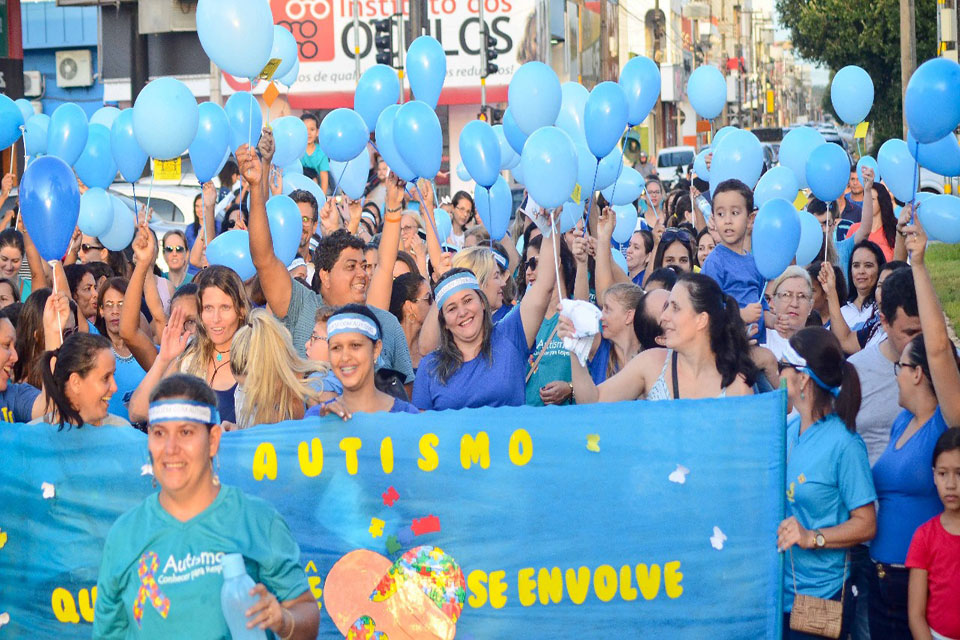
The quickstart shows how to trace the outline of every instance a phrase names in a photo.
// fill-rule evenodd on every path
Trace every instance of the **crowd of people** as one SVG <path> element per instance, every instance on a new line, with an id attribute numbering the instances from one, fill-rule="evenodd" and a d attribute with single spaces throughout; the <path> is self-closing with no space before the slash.
<path id="1" fill-rule="evenodd" d="M 427 180 L 411 188 L 373 154 L 366 197 L 356 200 L 334 194 L 336 178 L 316 142 L 317 118 L 305 115 L 310 142 L 301 164 L 329 196 L 323 202 L 304 189 L 291 193 L 301 212 L 302 232 L 297 257 L 287 265 L 275 253 L 265 204 L 283 181 L 272 161 L 272 132 L 266 127 L 256 148 L 242 146 L 221 172 L 219 190 L 208 182 L 196 200 L 197 222 L 157 239 L 145 210 L 130 248 L 114 253 L 78 230 L 64 260 L 44 264 L 20 223 L 0 231 L 0 407 L 7 422 L 47 422 L 65 428 L 112 426 L 145 430 L 160 492 L 118 522 L 108 538 L 96 607 L 95 637 L 121 637 L 131 622 L 137 537 L 149 534 L 169 548 L 184 531 L 200 540 L 213 527 L 243 527 L 242 522 L 280 520 L 271 506 L 219 485 L 213 463 L 222 431 L 333 414 L 344 420 L 361 413 L 730 397 L 764 393 L 784 385 L 788 393 L 786 519 L 778 525 L 777 547 L 789 556 L 784 577 L 784 638 L 810 638 L 792 608 L 797 595 L 837 601 L 842 609 L 842 637 L 960 639 L 960 367 L 924 258 L 928 239 L 908 204 L 898 214 L 890 192 L 864 167 L 862 185 L 852 167 L 848 194 L 833 203 L 810 198 L 805 208 L 821 221 L 826 243 L 818 261 L 790 267 L 772 282 L 760 276 L 749 245 L 755 210 L 751 188 L 735 179 L 710 187 L 693 174 L 668 190 L 650 173 L 636 230 L 626 244 L 615 243 L 616 212 L 598 195 L 590 217 L 565 234 L 533 222 L 534 203 L 525 202 L 506 236 L 491 238 L 466 191 L 439 201 Z M 288 529 L 260 524 L 244 551 L 256 574 L 260 602 L 250 614 L 253 623 L 286 638 L 314 638 L 319 620 Z M 206 264 L 205 248 L 214 236 L 234 227 L 247 228 L 256 276 L 244 282 L 229 266 Z M 565 311 L 569 299 L 595 305 L 598 322 L 587 332 Z M 439 207 L 451 214 L 452 232 L 438 238 L 435 211 Z M 564 346 L 584 336 L 592 340 L 585 358 Z"/>

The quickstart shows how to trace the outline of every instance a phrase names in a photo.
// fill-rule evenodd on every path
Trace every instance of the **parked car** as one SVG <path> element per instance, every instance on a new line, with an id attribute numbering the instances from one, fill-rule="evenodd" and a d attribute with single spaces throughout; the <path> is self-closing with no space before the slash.
<path id="1" fill-rule="evenodd" d="M 657 165 L 658 175 L 665 188 L 669 189 L 678 179 L 685 176 L 687 168 L 692 165 L 696 152 L 694 146 L 678 146 L 661 149 L 657 155 Z"/>

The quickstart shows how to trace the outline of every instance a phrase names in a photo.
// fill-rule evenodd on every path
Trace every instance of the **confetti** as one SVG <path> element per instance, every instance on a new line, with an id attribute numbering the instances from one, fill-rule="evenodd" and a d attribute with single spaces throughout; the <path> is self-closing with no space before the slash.
<path id="1" fill-rule="evenodd" d="M 722 550 L 724 546 L 724 542 L 727 540 L 727 536 L 721 531 L 719 527 L 713 526 L 713 534 L 710 539 L 711 545 L 714 549 L 718 550 Z"/>
<path id="2" fill-rule="evenodd" d="M 382 494 L 383 504 L 388 507 L 394 506 L 394 504 L 400 497 L 398 493 L 395 488 L 391 485 L 386 492 Z"/>
<path id="3" fill-rule="evenodd" d="M 43 499 L 52 499 L 55 495 L 55 487 L 52 483 L 43 482 L 41 487 L 43 494 Z"/>
<path id="4" fill-rule="evenodd" d="M 686 477 L 690 472 L 690 470 L 682 465 L 677 464 L 677 468 L 669 475 L 669 481 L 680 484 L 685 484 Z"/>
<path id="5" fill-rule="evenodd" d="M 8 534 L 0 529 L 0 549 L 2 549 L 5 545 L 8 539 Z"/>
<path id="6" fill-rule="evenodd" d="M 153 475 L 153 469 L 152 464 L 148 464 L 141 465 L 141 476 Z"/>
<path id="7" fill-rule="evenodd" d="M 601 437 L 597 434 L 587 434 L 587 450 L 593 452 L 600 452 L 599 441 Z"/>
<path id="8" fill-rule="evenodd" d="M 381 537 L 383 534 L 383 527 L 385 526 L 385 522 L 383 520 L 376 518 L 371 518 L 371 523 L 369 528 L 369 532 L 373 538 Z"/>
<path id="9" fill-rule="evenodd" d="M 4 613 L 0 613 L 0 627 L 5 626 L 3 625 L 9 624 L 10 620 L 10 616 L 9 613 L 5 612 Z"/>
<path id="10" fill-rule="evenodd" d="M 396 535 L 391 535 L 387 537 L 386 546 L 387 550 L 390 555 L 394 555 L 402 549 L 402 546 L 399 542 Z"/>
<path id="11" fill-rule="evenodd" d="M 427 517 L 413 520 L 411 527 L 414 534 L 418 536 L 430 533 L 439 532 L 441 528 L 439 519 L 432 514 Z"/>

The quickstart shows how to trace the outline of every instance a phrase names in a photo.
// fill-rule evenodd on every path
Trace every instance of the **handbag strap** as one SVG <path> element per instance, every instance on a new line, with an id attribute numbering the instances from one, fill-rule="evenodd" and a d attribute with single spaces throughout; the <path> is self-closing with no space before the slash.
<path id="1" fill-rule="evenodd" d="M 543 358 L 550 343 L 557 334 L 559 326 L 559 320 L 558 322 L 544 343 L 537 357 L 531 365 L 531 367 L 526 376 L 525 380 L 525 384 L 527 383 L 537 370 L 539 364 L 542 359 Z"/>
<path id="2" fill-rule="evenodd" d="M 841 600 L 841 607 L 843 606 L 845 595 L 845 583 L 847 566 L 849 558 L 849 552 L 845 552 L 844 567 L 842 575 Z M 796 582 L 795 568 L 792 550 L 792 546 L 789 551 L 790 552 L 791 570 L 793 579 L 794 591 L 794 596 L 799 595 Z"/>
<path id="3" fill-rule="evenodd" d="M 678 355 L 677 351 L 673 350 L 671 357 L 673 393 L 673 399 L 680 399 L 678 384 L 678 373 L 677 369 L 678 359 Z"/>

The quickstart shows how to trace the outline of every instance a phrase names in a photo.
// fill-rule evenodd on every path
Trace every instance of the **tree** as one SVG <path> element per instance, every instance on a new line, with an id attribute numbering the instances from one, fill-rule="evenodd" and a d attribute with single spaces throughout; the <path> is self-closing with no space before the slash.
<path id="1" fill-rule="evenodd" d="M 877 147 L 888 139 L 902 137 L 902 101 L 899 46 L 900 32 L 898 0 L 777 0 L 780 23 L 790 30 L 793 43 L 800 55 L 811 61 L 824 64 L 834 72 L 847 65 L 857 65 L 866 70 L 873 80 L 875 91 L 874 105 L 868 117 Z M 917 55 L 918 65 L 936 54 L 936 3 L 921 1 L 915 4 Z"/>

